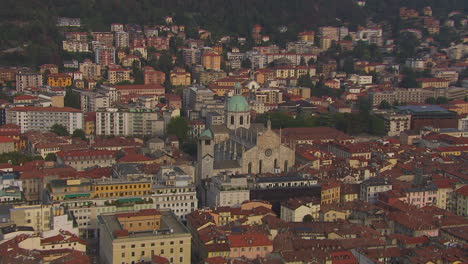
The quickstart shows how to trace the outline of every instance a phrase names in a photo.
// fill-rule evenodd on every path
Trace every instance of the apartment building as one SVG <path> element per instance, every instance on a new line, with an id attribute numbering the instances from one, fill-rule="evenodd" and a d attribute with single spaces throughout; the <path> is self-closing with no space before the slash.
<path id="1" fill-rule="evenodd" d="M 114 37 L 114 35 L 110 32 L 93 32 L 91 33 L 95 41 L 97 41 L 102 44 L 106 47 L 113 47 Z"/>
<path id="2" fill-rule="evenodd" d="M 111 98 L 108 96 L 102 93 L 92 92 L 84 92 L 80 94 L 81 101 L 81 110 L 84 112 L 95 112 L 100 108 L 104 108 L 111 107 Z"/>
<path id="3" fill-rule="evenodd" d="M 244 176 L 239 176 L 239 177 L 223 175 L 224 176 L 212 177 L 207 185 L 206 200 L 206 206 L 214 207 L 231 206 L 239 206 L 245 201 L 250 200 L 250 191 L 247 184 L 247 178 Z"/>
<path id="4" fill-rule="evenodd" d="M 102 215 L 98 216 L 98 221 L 100 234 L 99 245 L 99 249 L 101 261 L 106 264 L 136 263 L 143 261 L 147 262 L 152 260 L 154 255 L 166 258 L 170 263 L 179 264 L 187 264 L 191 263 L 191 235 L 187 228 L 179 221 L 173 213 L 168 210 L 160 210 L 150 209 L 127 213 Z"/>
<path id="5" fill-rule="evenodd" d="M 117 31 L 113 34 L 115 34 L 115 47 L 118 48 L 125 48 L 129 47 L 129 33 L 126 32 L 122 30 L 123 31 Z"/>
<path id="6" fill-rule="evenodd" d="M 202 55 L 202 65 L 205 69 L 212 70 L 220 70 L 221 68 L 221 57 L 220 55 L 213 52 L 207 52 Z"/>
<path id="7" fill-rule="evenodd" d="M 37 87 L 42 85 L 43 83 L 43 78 L 41 74 L 37 72 L 29 71 L 19 71 L 16 75 L 16 88 L 17 92 L 21 92 L 30 87 Z"/>
<path id="8" fill-rule="evenodd" d="M 113 67 L 109 67 L 108 74 L 108 80 L 110 84 L 114 84 L 125 81 L 131 81 L 131 75 L 130 77 L 131 71 L 131 70 L 123 68 L 119 66 L 111 66 Z"/>
<path id="9" fill-rule="evenodd" d="M 154 185 L 154 193 L 152 198 L 154 201 L 156 209 L 171 209 L 175 215 L 181 219 L 185 219 L 186 215 L 196 210 L 198 206 L 198 202 L 196 190 L 193 182 L 193 178 L 179 167 L 169 166 L 163 166 L 161 169 L 157 177 L 156 183 Z"/>
<path id="10" fill-rule="evenodd" d="M 94 63 L 91 60 L 87 59 L 82 63 L 80 63 L 79 68 L 79 70 L 82 74 L 84 79 L 91 79 L 96 80 L 100 78 L 101 76 L 101 65 Z"/>
<path id="11" fill-rule="evenodd" d="M 54 124 L 59 124 L 64 126 L 71 133 L 76 129 L 83 129 L 83 113 L 78 109 L 67 107 L 37 107 L 27 106 L 25 107 L 14 107 L 6 110 L 6 117 L 7 123 L 19 125 L 21 128 L 21 133 L 31 130 L 37 130 L 43 132 L 49 131 Z"/>
<path id="12" fill-rule="evenodd" d="M 144 84 L 156 84 L 163 85 L 166 79 L 165 73 L 163 72 L 154 70 L 154 68 L 147 66 L 143 68 L 144 82 Z"/>
<path id="13" fill-rule="evenodd" d="M 378 193 L 385 192 L 391 190 L 392 190 L 392 186 L 390 182 L 389 183 L 386 179 L 378 178 L 370 178 L 370 179 L 363 181 L 361 185 L 360 195 L 360 199 L 366 202 L 373 204 L 377 202 L 378 198 Z"/>
<path id="14" fill-rule="evenodd" d="M 55 74 L 50 74 L 48 77 L 47 82 L 49 86 L 54 87 L 68 87 L 72 85 L 72 78 L 69 74 L 63 73 L 57 73 Z"/>
<path id="15" fill-rule="evenodd" d="M 185 71 L 185 69 L 177 67 L 170 71 L 170 80 L 172 85 L 177 86 L 186 86 L 191 84 L 191 76 L 190 72 Z"/>
<path id="16" fill-rule="evenodd" d="M 154 110 L 150 109 L 128 108 L 107 108 L 103 109 L 98 109 L 96 113 L 96 135 L 110 135 L 133 136 L 155 135 L 164 127 L 161 127 L 163 121 L 159 120 L 159 114 Z"/>
<path id="17" fill-rule="evenodd" d="M 111 64 L 116 64 L 115 48 L 111 47 L 96 47 L 94 51 L 95 51 L 95 62 L 102 66 L 108 66 Z"/>
<path id="18" fill-rule="evenodd" d="M 386 130 L 388 136 L 399 136 L 401 132 L 405 131 L 410 129 L 411 123 L 411 115 L 400 114 L 392 113 L 388 113 L 390 114 L 386 114 L 382 115 L 385 125 L 385 132 Z"/>
<path id="19" fill-rule="evenodd" d="M 57 161 L 59 164 L 69 166 L 79 171 L 86 170 L 84 169 L 96 166 L 101 167 L 109 167 L 116 163 L 115 151 L 103 150 L 73 150 L 71 151 L 61 151 L 57 153 Z"/>
<path id="20" fill-rule="evenodd" d="M 90 44 L 86 41 L 68 40 L 63 40 L 62 43 L 62 48 L 64 51 L 71 52 L 90 52 L 89 45 Z"/>

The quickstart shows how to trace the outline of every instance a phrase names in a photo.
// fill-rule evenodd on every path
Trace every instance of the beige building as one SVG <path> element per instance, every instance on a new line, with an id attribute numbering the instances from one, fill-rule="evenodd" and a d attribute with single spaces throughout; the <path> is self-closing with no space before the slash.
<path id="1" fill-rule="evenodd" d="M 170 80 L 172 85 L 177 86 L 187 86 L 191 84 L 191 74 L 183 69 L 184 68 L 175 67 L 170 73 Z"/>
<path id="2" fill-rule="evenodd" d="M 247 184 L 247 178 L 244 176 L 232 176 L 222 175 L 224 176 L 215 177 L 211 178 L 211 180 L 208 184 L 207 195 L 206 193 L 207 199 L 206 205 L 211 207 L 234 206 L 239 206 L 245 201 L 250 200 L 250 191 Z"/>
<path id="3" fill-rule="evenodd" d="M 408 130 L 410 129 L 411 119 L 411 115 L 397 114 L 386 114 L 382 116 L 385 124 L 385 132 L 386 130 L 388 136 L 399 136 L 402 131 Z"/>
<path id="4" fill-rule="evenodd" d="M 164 128 L 164 121 L 159 118 L 159 114 L 155 110 L 149 109 L 127 108 L 107 108 L 103 109 L 98 109 L 96 113 L 96 135 L 110 135 L 133 136 L 155 135 L 159 135 L 163 134 Z"/>
<path id="5" fill-rule="evenodd" d="M 12 138 L 4 136 L 0 136 L 0 154 L 3 153 L 14 152 L 15 150 L 15 142 Z"/>
<path id="6" fill-rule="evenodd" d="M 16 75 L 16 91 L 21 93 L 24 89 L 32 87 L 37 87 L 42 85 L 43 83 L 43 77 L 40 73 L 36 72 L 26 71 L 19 71 Z"/>
<path id="7" fill-rule="evenodd" d="M 320 201 L 309 198 L 293 198 L 281 204 L 281 208 L 280 215 L 281 219 L 288 222 L 302 222 L 305 217 L 309 215 L 311 219 L 318 220 L 319 218 L 320 205 Z"/>
<path id="8" fill-rule="evenodd" d="M 179 264 L 187 264 L 191 263 L 191 234 L 183 224 L 179 222 L 174 214 L 168 210 L 161 210 L 149 209 L 130 213 L 103 215 L 98 216 L 98 221 L 100 233 L 99 246 L 100 257 L 103 264 L 123 264 L 138 263 L 142 261 L 148 262 L 152 260 L 153 256 L 157 255 L 168 259 L 170 263 Z"/>
<path id="9" fill-rule="evenodd" d="M 115 151 L 103 150 L 74 150 L 72 151 L 62 151 L 57 153 L 57 162 L 62 165 L 70 166 L 74 168 L 79 171 L 85 170 L 87 168 L 95 166 L 104 167 L 109 167 L 116 163 Z"/>
<path id="10" fill-rule="evenodd" d="M 96 80 L 100 78 L 101 76 L 101 65 L 92 62 L 88 59 L 81 63 L 80 63 L 79 67 L 79 71 L 83 74 L 83 78 L 86 79 L 92 79 Z"/>
<path id="11" fill-rule="evenodd" d="M 25 226 L 32 227 L 36 233 L 38 233 L 51 230 L 52 217 L 51 212 L 51 205 L 24 205 L 22 206 L 15 206 L 10 209 L 10 221 L 18 226 Z"/>
<path id="12" fill-rule="evenodd" d="M 125 81 L 131 81 L 131 75 L 130 77 L 131 70 L 122 68 L 120 67 L 110 67 L 108 71 L 108 79 L 109 83 L 114 84 Z"/>

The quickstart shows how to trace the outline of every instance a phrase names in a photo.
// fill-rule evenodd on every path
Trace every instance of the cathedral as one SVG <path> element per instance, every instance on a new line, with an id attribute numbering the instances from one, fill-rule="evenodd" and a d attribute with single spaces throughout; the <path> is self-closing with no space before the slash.
<path id="1" fill-rule="evenodd" d="M 271 130 L 271 125 L 269 121 L 266 127 L 263 124 L 251 123 L 250 108 L 248 102 L 241 94 L 241 88 L 240 84 L 236 84 L 235 89 L 235 95 L 228 99 L 225 108 L 225 125 L 212 126 L 201 134 L 198 140 L 197 167 L 197 181 L 209 178 L 225 172 L 231 174 L 243 174 L 276 173 L 288 171 L 294 165 L 295 159 L 295 151 L 281 142 L 280 135 Z"/>

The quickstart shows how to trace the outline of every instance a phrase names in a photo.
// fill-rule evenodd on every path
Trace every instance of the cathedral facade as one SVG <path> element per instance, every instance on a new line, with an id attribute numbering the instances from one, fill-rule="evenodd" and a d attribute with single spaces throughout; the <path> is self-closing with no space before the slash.
<path id="1" fill-rule="evenodd" d="M 270 121 L 267 125 L 251 123 L 249 106 L 245 98 L 240 95 L 240 86 L 236 84 L 235 91 L 235 95 L 228 100 L 225 107 L 225 115 L 226 125 L 212 126 L 201 134 L 198 141 L 197 166 L 197 179 L 198 181 L 212 177 L 225 172 L 231 174 L 244 174 L 277 173 L 289 171 L 295 162 L 295 151 L 286 145 L 281 143 L 281 139 L 279 135 L 271 129 Z"/>

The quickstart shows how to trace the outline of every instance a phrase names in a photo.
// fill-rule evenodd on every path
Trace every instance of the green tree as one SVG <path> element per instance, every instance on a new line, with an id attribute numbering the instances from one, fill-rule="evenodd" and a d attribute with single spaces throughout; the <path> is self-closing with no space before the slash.
<path id="1" fill-rule="evenodd" d="M 436 99 L 434 97 L 430 97 L 426 99 L 425 102 L 427 104 L 436 104 Z"/>
<path id="2" fill-rule="evenodd" d="M 306 66 L 306 62 L 304 57 L 301 56 L 300 62 L 300 66 Z"/>
<path id="3" fill-rule="evenodd" d="M 247 58 L 245 59 L 241 62 L 241 67 L 245 69 L 250 69 L 252 68 L 252 64 L 250 60 L 250 59 Z"/>
<path id="4" fill-rule="evenodd" d="M 176 136 L 180 140 L 178 141 L 184 142 L 186 141 L 189 129 L 187 120 L 183 117 L 176 117 L 171 119 L 167 127 L 167 134 L 170 135 Z"/>
<path id="5" fill-rule="evenodd" d="M 68 133 L 67 128 L 60 124 L 55 123 L 50 129 L 50 132 L 52 132 L 58 135 L 59 136 L 67 136 L 69 135 L 69 131 Z"/>
<path id="6" fill-rule="evenodd" d="M 56 155 L 53 153 L 48 153 L 45 158 L 45 161 L 54 161 L 54 163 L 57 159 Z"/>
<path id="7" fill-rule="evenodd" d="M 81 101 L 80 94 L 77 92 L 73 91 L 73 89 L 69 88 L 66 91 L 66 93 L 64 99 L 64 104 L 66 107 L 70 107 L 78 109 L 81 109 Z"/>
<path id="8" fill-rule="evenodd" d="M 298 78 L 297 85 L 298 86 L 303 87 L 307 87 L 311 88 L 315 86 L 314 85 L 312 81 L 309 73 L 305 74 L 307 75 L 302 75 Z"/>
<path id="9" fill-rule="evenodd" d="M 314 65 L 316 61 L 315 60 L 314 58 L 310 58 L 307 63 L 308 66 Z"/>
<path id="10" fill-rule="evenodd" d="M 448 104 L 449 101 L 447 97 L 438 97 L 436 100 L 436 104 Z"/>
<path id="11" fill-rule="evenodd" d="M 86 135 L 83 129 L 75 129 L 72 134 L 72 137 L 75 138 L 79 138 L 83 140 L 87 139 L 86 138 Z"/>
<path id="12" fill-rule="evenodd" d="M 388 101 L 384 100 L 379 104 L 379 108 L 382 109 L 391 109 L 392 107 L 390 103 Z"/>

